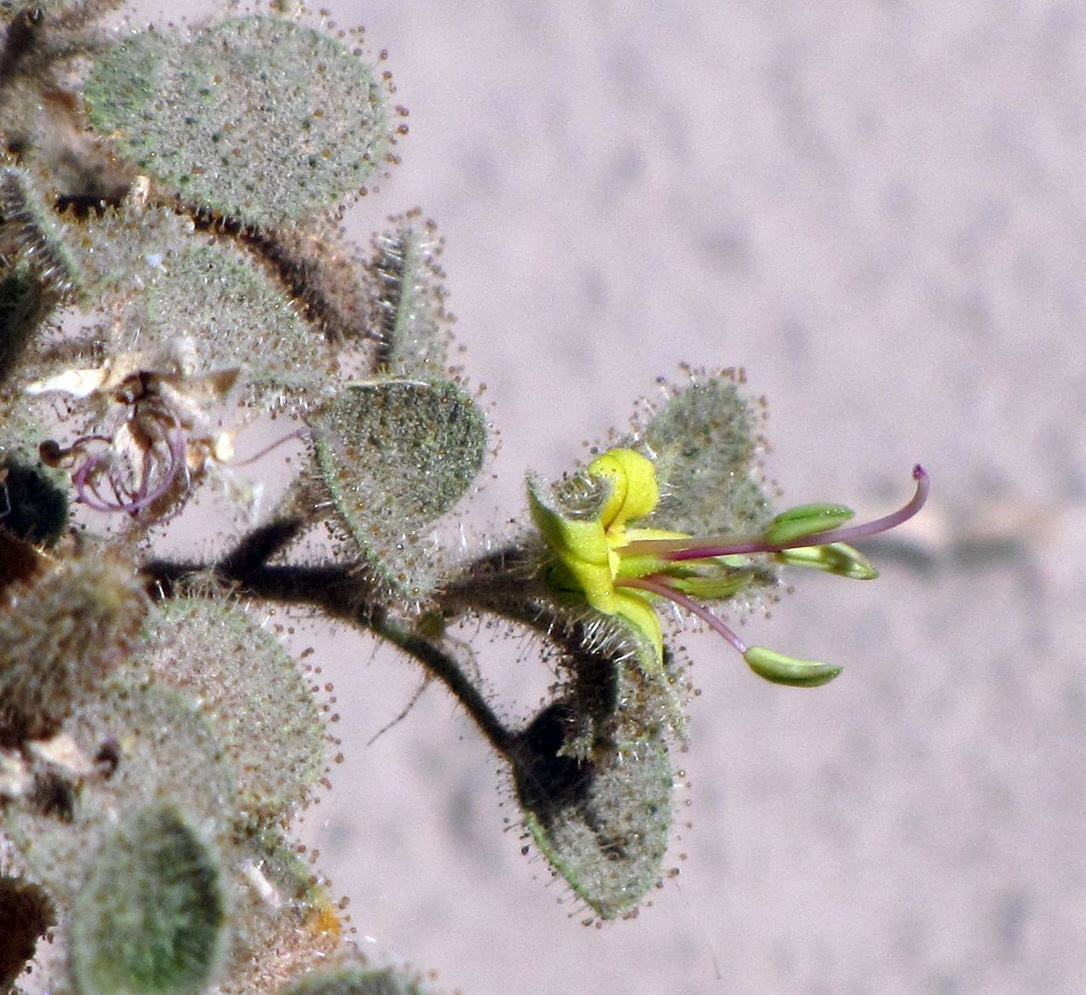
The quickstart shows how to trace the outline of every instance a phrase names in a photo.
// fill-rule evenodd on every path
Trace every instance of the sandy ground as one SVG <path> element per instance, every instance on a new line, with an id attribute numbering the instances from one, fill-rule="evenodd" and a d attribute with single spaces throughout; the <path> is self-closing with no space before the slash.
<path id="1" fill-rule="evenodd" d="M 400 168 L 350 216 L 362 240 L 389 214 L 418 205 L 439 222 L 464 362 L 501 432 L 501 452 L 466 529 L 472 543 L 524 514 L 523 471 L 559 474 L 654 390 L 657 375 L 679 379 L 678 363 L 746 367 L 752 393 L 769 397 L 770 471 L 789 501 L 840 500 L 873 514 L 905 498 L 914 461 L 930 468 L 936 493 L 925 516 L 897 544 L 871 544 L 884 576 L 872 585 L 807 575 L 767 620 L 751 619 L 743 631 L 774 647 L 847 665 L 834 685 L 806 693 L 762 684 L 715 638 L 686 634 L 697 685 L 671 865 L 682 868 L 635 920 L 593 929 L 541 861 L 521 857 L 515 810 L 495 759 L 442 690 L 430 689 L 409 717 L 367 748 L 364 743 L 405 704 L 418 678 L 409 665 L 346 632 L 317 654 L 335 684 L 347 759 L 305 826 L 367 946 L 437 971 L 436 990 L 476 995 L 648 993 L 1075 993 L 1086 990 L 1086 691 L 1083 654 L 1086 583 L 1086 321 L 1086 221 L 1081 167 L 1086 149 L 1086 7 L 1039 0 L 664 3 L 354 2 L 335 7 L 341 24 L 365 23 L 373 48 L 385 47 L 411 124 Z M 514 717 L 530 713 L 549 676 L 523 640 L 481 632 L 478 662 Z"/>

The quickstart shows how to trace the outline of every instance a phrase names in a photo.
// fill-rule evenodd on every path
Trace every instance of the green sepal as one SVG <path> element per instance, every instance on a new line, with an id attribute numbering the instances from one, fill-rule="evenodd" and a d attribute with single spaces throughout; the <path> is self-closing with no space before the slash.
<path id="1" fill-rule="evenodd" d="M 530 512 L 534 523 L 556 558 L 555 565 L 547 571 L 547 581 L 558 591 L 582 591 L 591 606 L 610 615 L 616 611 L 615 596 L 610 564 L 610 551 L 603 526 L 598 518 L 585 519 L 570 516 L 548 498 L 545 485 L 533 475 L 528 475 L 527 482 Z"/>
<path id="2" fill-rule="evenodd" d="M 841 673 L 842 668 L 818 661 L 796 659 L 763 647 L 753 646 L 744 653 L 744 658 L 752 670 L 759 676 L 772 683 L 796 687 L 813 687 L 828 683 Z"/>
<path id="3" fill-rule="evenodd" d="M 816 569 L 850 579 L 867 580 L 878 578 L 878 570 L 858 550 L 844 543 L 832 543 L 818 546 L 798 547 L 781 551 L 775 554 L 776 561 L 786 566 L 796 566 Z"/>
<path id="4" fill-rule="evenodd" d="M 834 504 L 812 503 L 794 507 L 776 516 L 763 531 L 763 539 L 771 545 L 786 545 L 804 537 L 821 533 L 838 527 L 854 517 L 854 512 L 846 506 Z"/>

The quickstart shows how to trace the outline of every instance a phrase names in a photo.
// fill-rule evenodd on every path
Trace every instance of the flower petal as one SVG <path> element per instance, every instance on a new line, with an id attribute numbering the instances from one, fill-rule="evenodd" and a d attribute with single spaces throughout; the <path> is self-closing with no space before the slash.
<path id="1" fill-rule="evenodd" d="M 651 460 L 634 450 L 620 448 L 611 450 L 594 459 L 587 468 L 590 475 L 612 481 L 612 493 L 603 509 L 602 524 L 606 530 L 622 529 L 628 521 L 646 516 L 655 508 L 659 498 L 655 467 Z"/>

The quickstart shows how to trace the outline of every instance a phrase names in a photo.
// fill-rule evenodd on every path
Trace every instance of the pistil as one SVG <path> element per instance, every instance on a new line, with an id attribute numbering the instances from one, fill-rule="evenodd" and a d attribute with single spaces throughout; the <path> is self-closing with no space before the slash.
<path id="1" fill-rule="evenodd" d="M 772 543 L 763 535 L 693 537 L 669 539 L 634 540 L 616 550 L 622 558 L 641 556 L 654 556 L 672 563 L 728 556 L 761 553 L 776 553 L 792 549 L 851 542 L 883 533 L 907 521 L 918 513 L 926 502 L 930 489 L 930 477 L 920 464 L 914 467 L 912 475 L 917 485 L 913 497 L 898 510 L 870 522 L 804 535 L 786 542 Z"/>

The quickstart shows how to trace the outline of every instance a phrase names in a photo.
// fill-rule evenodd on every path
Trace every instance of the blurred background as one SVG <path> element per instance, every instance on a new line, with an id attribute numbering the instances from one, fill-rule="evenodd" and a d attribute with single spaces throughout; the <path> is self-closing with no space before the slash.
<path id="1" fill-rule="evenodd" d="M 334 684 L 346 759 L 303 829 L 349 909 L 364 947 L 436 971 L 435 990 L 480 995 L 543 993 L 1076 993 L 1086 990 L 1086 621 L 1086 185 L 1086 6 L 1053 0 L 657 3 L 348 0 L 332 10 L 341 26 L 365 24 L 372 50 L 384 49 L 410 123 L 400 165 L 347 219 L 362 244 L 387 216 L 418 205 L 439 223 L 463 362 L 502 437 L 490 480 L 463 527 L 469 549 L 525 518 L 524 470 L 556 476 L 584 455 L 584 444 L 628 423 L 636 398 L 659 396 L 654 378 L 682 379 L 678 364 L 745 367 L 752 395 L 769 398 L 767 469 L 788 502 L 845 501 L 867 518 L 904 501 L 915 461 L 930 469 L 935 495 L 923 516 L 899 536 L 865 546 L 884 574 L 870 585 L 804 574 L 769 617 L 739 622 L 752 642 L 846 665 L 833 685 L 804 692 L 762 684 L 719 639 L 683 631 L 696 685 L 670 867 L 680 868 L 635 920 L 595 928 L 539 858 L 523 858 L 509 786 L 495 758 L 442 689 L 430 688 L 403 721 L 365 745 L 408 701 L 420 678 L 411 666 L 348 631 L 320 641 L 314 660 Z M 462 632 L 512 722 L 531 714 L 551 678 L 529 638 L 480 625 Z"/>

